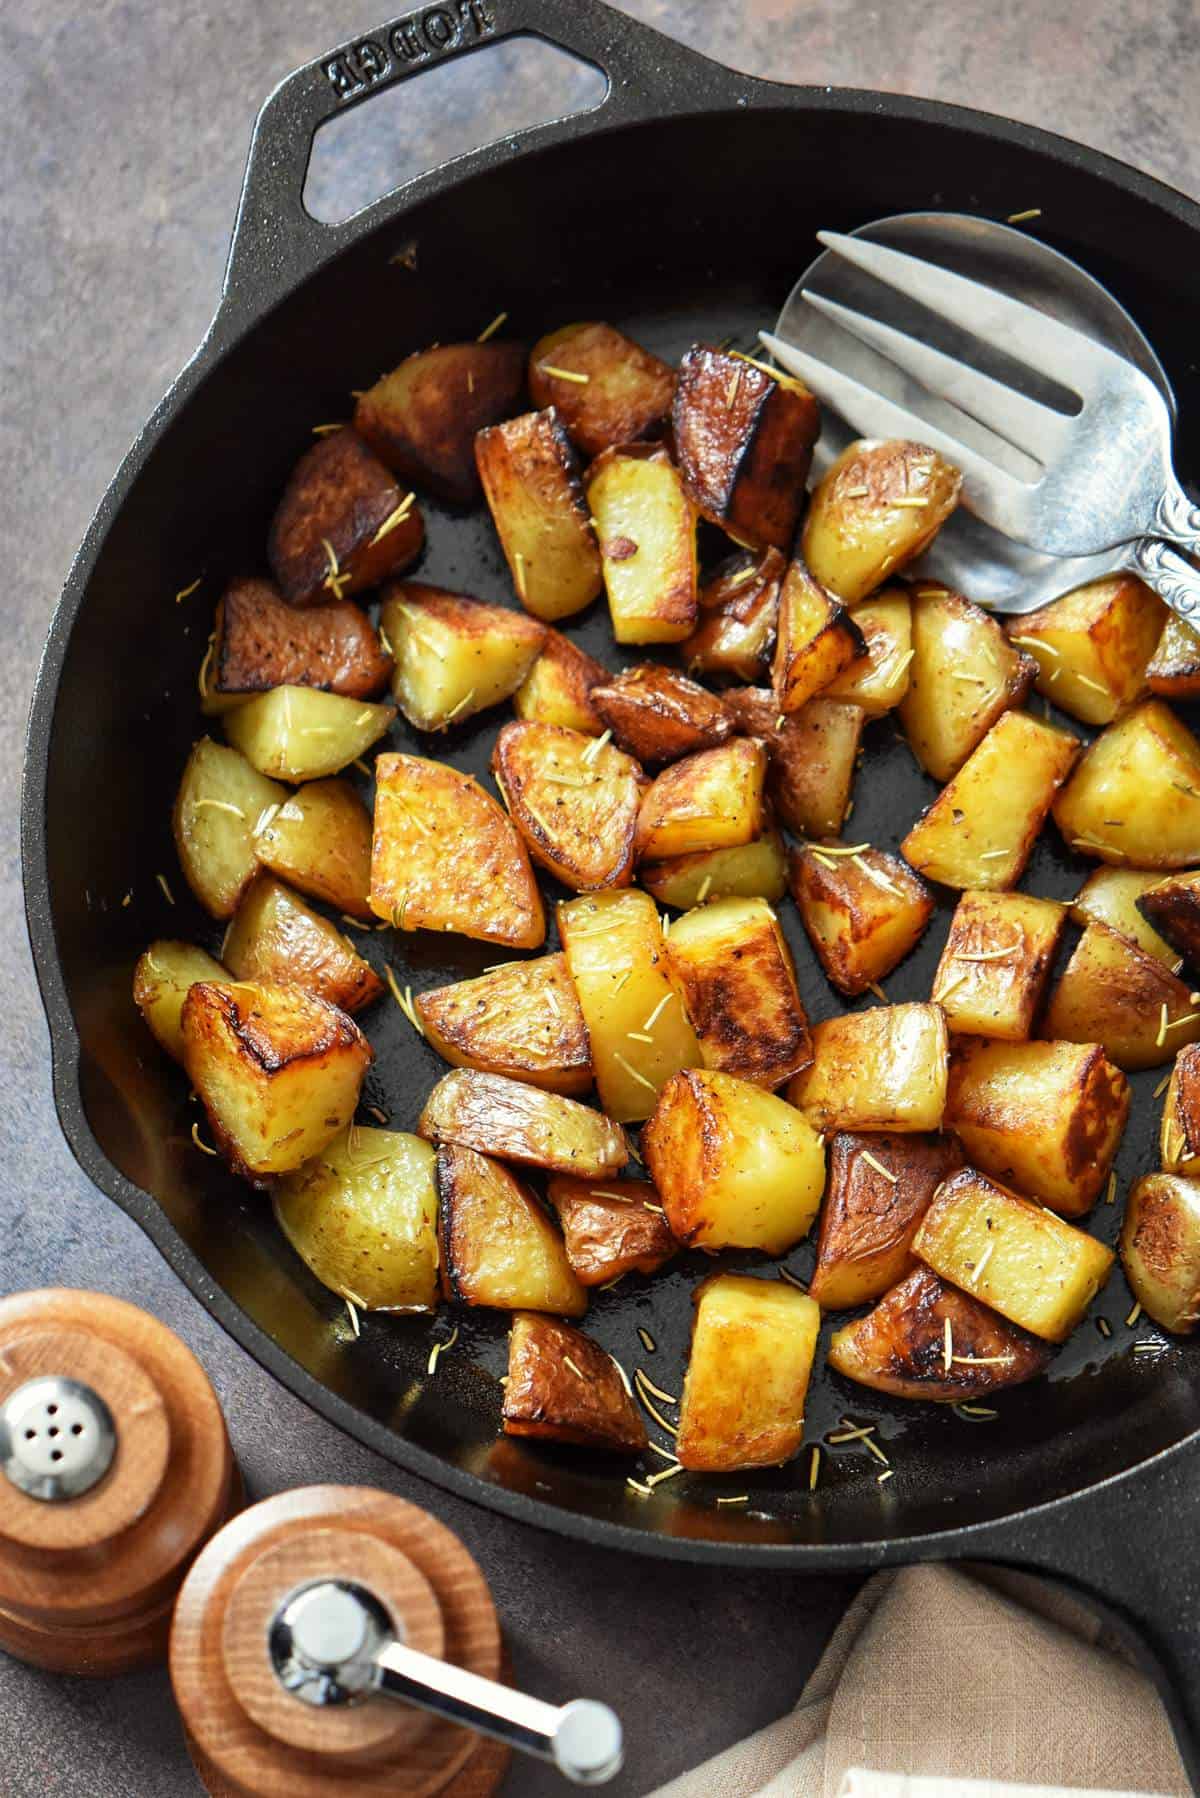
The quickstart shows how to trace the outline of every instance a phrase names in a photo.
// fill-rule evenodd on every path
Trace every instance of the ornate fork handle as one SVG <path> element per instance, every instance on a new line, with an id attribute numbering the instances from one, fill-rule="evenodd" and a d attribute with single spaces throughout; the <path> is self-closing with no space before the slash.
<path id="1" fill-rule="evenodd" d="M 1140 577 L 1162 597 L 1169 607 L 1183 619 L 1200 627 L 1200 571 L 1184 556 L 1161 541 L 1146 538 L 1128 546 L 1129 556 L 1126 566 Z M 1188 507 L 1194 523 L 1200 523 L 1200 511 Z M 1200 554 L 1200 530 L 1195 535 L 1195 550 Z"/>
<path id="2" fill-rule="evenodd" d="M 1152 535 L 1163 538 L 1189 554 L 1200 555 L 1200 508 L 1194 504 L 1176 481 L 1161 496 L 1158 506 Z"/>

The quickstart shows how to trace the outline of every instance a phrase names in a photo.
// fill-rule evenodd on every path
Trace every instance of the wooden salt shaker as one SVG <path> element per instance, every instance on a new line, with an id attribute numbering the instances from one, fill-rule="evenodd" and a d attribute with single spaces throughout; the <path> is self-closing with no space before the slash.
<path id="1" fill-rule="evenodd" d="M 50 1289 L 0 1298 L 0 1647 L 21 1659 L 52 1671 L 103 1677 L 165 1659 L 173 1606 L 183 1575 L 196 1552 L 240 1503 L 240 1484 L 220 1406 L 204 1371 L 189 1350 L 165 1325 L 129 1303 L 89 1291 Z"/>

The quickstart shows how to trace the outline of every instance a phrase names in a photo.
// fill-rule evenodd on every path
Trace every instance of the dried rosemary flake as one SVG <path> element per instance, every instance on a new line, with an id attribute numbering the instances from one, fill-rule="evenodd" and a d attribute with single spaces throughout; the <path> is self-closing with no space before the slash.
<path id="1" fill-rule="evenodd" d="M 818 845 L 806 842 L 803 846 L 815 853 L 819 852 L 828 856 L 847 856 L 854 858 L 871 849 L 872 845 L 868 841 L 848 846 L 827 844 L 823 843 Z"/>
<path id="2" fill-rule="evenodd" d="M 995 1243 L 991 1242 L 987 1246 L 973 1272 L 971 1281 L 972 1289 L 976 1288 L 994 1251 Z"/>
<path id="3" fill-rule="evenodd" d="M 1110 1172 L 1107 1188 L 1106 1197 L 1106 1204 L 1111 1205 L 1115 1203 L 1117 1192 L 1117 1178 L 1115 1170 Z"/>
<path id="4" fill-rule="evenodd" d="M 369 547 L 373 547 L 407 518 L 415 503 L 415 492 L 410 491 L 397 505 L 380 526 L 371 540 Z"/>
<path id="5" fill-rule="evenodd" d="M 352 1331 L 356 1339 L 361 1336 L 361 1327 L 358 1310 L 353 1300 L 348 1297 L 344 1297 L 344 1301 L 349 1318 Z"/>
<path id="6" fill-rule="evenodd" d="M 493 319 L 479 335 L 477 339 L 479 343 L 485 342 L 501 328 L 507 320 L 508 316 L 507 311 L 501 311 Z"/>
<path id="7" fill-rule="evenodd" d="M 660 1413 L 648 1394 L 637 1379 L 635 1374 L 635 1395 L 637 1399 L 656 1424 L 667 1434 L 673 1438 L 678 1436 L 678 1429 Z"/>
<path id="8" fill-rule="evenodd" d="M 885 874 L 880 870 L 874 868 L 860 856 L 855 856 L 853 859 L 864 875 L 873 882 L 896 896 L 903 896 L 901 889 Z"/>
<path id="9" fill-rule="evenodd" d="M 653 1488 L 662 1483 L 677 1476 L 685 1471 L 681 1463 L 676 1463 L 648 1477 L 646 1483 L 649 1487 Z"/>
<path id="10" fill-rule="evenodd" d="M 345 428 L 344 422 L 331 422 L 312 427 L 312 435 L 323 436 L 335 433 Z"/>
<path id="11" fill-rule="evenodd" d="M 889 1003 L 888 997 L 884 989 L 880 983 L 876 981 L 867 982 L 867 988 L 879 1001 L 885 1005 Z"/>
<path id="12" fill-rule="evenodd" d="M 969 974 L 965 971 L 959 973 L 942 987 L 931 995 L 932 1002 L 941 1003 L 969 979 Z"/>
<path id="13" fill-rule="evenodd" d="M 876 1477 L 876 1483 L 881 1485 L 887 1481 L 894 1477 L 894 1469 L 886 1469 Z"/>
<path id="14" fill-rule="evenodd" d="M 808 1485 L 810 1492 L 815 1490 L 817 1486 L 820 1472 L 821 1454 L 819 1445 L 814 1445 L 811 1450 L 810 1457 Z"/>
<path id="15" fill-rule="evenodd" d="M 924 509 L 929 505 L 929 496 L 909 495 L 894 497 L 887 502 L 891 508 Z"/>
<path id="16" fill-rule="evenodd" d="M 1030 208 L 1008 216 L 1006 222 L 1011 225 L 1027 222 L 1042 217 L 1042 208 Z"/>
<path id="17" fill-rule="evenodd" d="M 988 1407 L 966 1403 L 961 1403 L 953 1407 L 957 1414 L 974 1419 L 988 1420 L 993 1419 L 998 1415 L 997 1411 Z"/>
<path id="18" fill-rule="evenodd" d="M 671 1451 L 650 1440 L 647 1445 L 650 1450 L 661 1457 L 661 1458 L 674 1464 L 678 1463 L 678 1457 Z"/>
<path id="19" fill-rule="evenodd" d="M 633 1390 L 628 1376 L 623 1366 L 614 1356 L 609 1356 L 620 1378 L 627 1396 L 632 1400 L 634 1396 Z"/>
<path id="20" fill-rule="evenodd" d="M 640 1367 L 635 1369 L 634 1376 L 635 1382 L 646 1389 L 655 1397 L 662 1402 L 676 1407 L 679 1402 L 676 1397 L 666 1392 L 655 1384 Z"/>
<path id="21" fill-rule="evenodd" d="M 956 1354 L 951 1359 L 955 1364 L 972 1365 L 1010 1365 L 1013 1358 L 1009 1355 L 1001 1355 L 980 1357 Z"/>
<path id="22" fill-rule="evenodd" d="M 194 801 L 193 809 L 215 809 L 235 816 L 244 821 L 246 815 L 241 808 L 230 802 L 209 798 L 201 798 Z"/>
<path id="23" fill-rule="evenodd" d="M 447 724 L 475 699 L 477 689 L 473 686 L 456 704 L 451 710 L 446 713 L 444 722 Z"/>
<path id="24" fill-rule="evenodd" d="M 161 872 L 156 875 L 156 880 L 169 904 L 174 906 L 176 902 L 170 886 L 165 875 Z"/>
<path id="25" fill-rule="evenodd" d="M 738 1494 L 717 1496 L 716 1501 L 717 1506 L 737 1506 L 749 1503 L 749 1494 Z"/>
<path id="26" fill-rule="evenodd" d="M 431 1348 L 427 1366 L 427 1374 L 431 1376 L 436 1373 L 438 1362 L 442 1354 L 452 1348 L 459 1338 L 459 1326 L 455 1324 L 448 1338 L 434 1342 Z"/>
<path id="27" fill-rule="evenodd" d="M 655 1340 L 648 1330 L 639 1325 L 637 1331 L 640 1340 L 646 1351 L 652 1353 L 656 1351 L 656 1344 Z"/>
<path id="28" fill-rule="evenodd" d="M 652 1496 L 652 1489 L 647 1485 L 630 1476 L 628 1476 L 625 1483 L 627 1488 L 643 1496 Z"/>
<path id="29" fill-rule="evenodd" d="M 1112 1329 L 1107 1319 L 1099 1317 L 1095 1320 L 1098 1331 L 1104 1338 L 1110 1338 L 1112 1334 Z"/>
<path id="30" fill-rule="evenodd" d="M 665 995 L 655 1007 L 643 1024 L 642 1029 L 650 1032 L 660 1015 L 676 996 L 673 991 Z"/>
<path id="31" fill-rule="evenodd" d="M 894 1185 L 898 1183 L 899 1177 L 885 1166 L 870 1151 L 862 1151 L 861 1159 L 874 1169 L 878 1173 Z"/>
<path id="32" fill-rule="evenodd" d="M 584 1379 L 585 1377 L 581 1370 L 572 1358 L 569 1355 L 563 1354 L 563 1362 L 578 1379 Z"/>
<path id="33" fill-rule="evenodd" d="M 953 1340 L 951 1320 L 947 1317 L 944 1321 L 944 1333 L 943 1360 L 944 1372 L 949 1373 L 954 1359 Z"/>
<path id="34" fill-rule="evenodd" d="M 861 485 L 850 488 L 843 489 L 840 496 L 844 499 L 852 499 L 868 497 L 869 493 L 869 488 L 865 485 Z"/>
<path id="35" fill-rule="evenodd" d="M 607 728 L 600 737 L 592 739 L 580 757 L 581 764 L 591 767 L 601 751 L 612 739 L 612 730 Z"/>
<path id="36" fill-rule="evenodd" d="M 175 604 L 180 603 L 187 598 L 201 586 L 203 577 L 198 577 L 191 584 L 178 591 L 175 596 Z"/>
<path id="37" fill-rule="evenodd" d="M 639 1031 L 627 1031 L 625 1036 L 629 1039 L 648 1044 L 653 1045 L 655 1038 L 650 1034 Z"/>
<path id="38" fill-rule="evenodd" d="M 1000 946 L 992 950 L 974 952 L 956 951 L 951 959 L 968 962 L 992 962 L 1006 959 L 1020 950 L 1022 945 L 1019 939 L 1010 945 Z"/>
<path id="39" fill-rule="evenodd" d="M 218 1158 L 218 1151 L 204 1142 L 199 1135 L 199 1120 L 193 1122 L 191 1129 L 191 1138 L 196 1147 L 206 1154 Z"/>
<path id="40" fill-rule="evenodd" d="M 1136 1302 L 1124 1321 L 1127 1327 L 1134 1327 L 1141 1315 L 1142 1309 L 1141 1302 Z"/>
<path id="41" fill-rule="evenodd" d="M 786 1282 L 802 1292 L 808 1292 L 807 1284 L 801 1280 L 786 1267 L 780 1266 L 778 1270 L 780 1277 Z"/>
<path id="42" fill-rule="evenodd" d="M 590 380 L 590 375 L 578 371 L 570 370 L 543 362 L 538 365 L 539 372 L 550 377 L 578 384 L 588 384 Z"/>

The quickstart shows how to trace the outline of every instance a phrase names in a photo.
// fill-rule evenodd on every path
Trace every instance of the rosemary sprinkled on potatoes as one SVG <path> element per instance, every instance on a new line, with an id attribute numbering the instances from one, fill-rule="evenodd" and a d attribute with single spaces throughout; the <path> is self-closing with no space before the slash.
<path id="1" fill-rule="evenodd" d="M 880 1175 L 894 1185 L 898 1183 L 899 1176 L 889 1169 L 870 1152 L 864 1150 L 860 1158 L 871 1167 Z"/>
<path id="2" fill-rule="evenodd" d="M 165 874 L 160 872 L 156 874 L 156 880 L 169 904 L 174 906 L 176 902 L 172 891 Z"/>
<path id="3" fill-rule="evenodd" d="M 459 1326 L 456 1324 L 447 1338 L 435 1341 L 431 1348 L 427 1363 L 427 1375 L 432 1376 L 436 1373 L 439 1360 L 442 1355 L 453 1348 L 459 1337 Z"/>
<path id="4" fill-rule="evenodd" d="M 507 310 L 498 313 L 479 335 L 476 341 L 480 343 L 486 342 L 507 322 L 508 316 Z"/>
<path id="5" fill-rule="evenodd" d="M 175 597 L 175 603 L 178 604 L 185 600 L 201 586 L 204 577 L 198 577 L 187 586 L 176 592 Z"/>
<path id="6" fill-rule="evenodd" d="M 578 384 L 587 385 L 590 381 L 590 376 L 585 373 L 542 362 L 538 364 L 539 372 L 550 377 Z"/>
<path id="7" fill-rule="evenodd" d="M 1042 209 L 1034 207 L 1008 215 L 1006 222 L 1011 225 L 1021 224 L 1042 217 Z"/>
<path id="8" fill-rule="evenodd" d="M 741 1506 L 749 1503 L 749 1495 L 745 1493 L 733 1495 L 718 1495 L 715 1502 L 719 1506 Z"/>
<path id="9" fill-rule="evenodd" d="M 213 1157 L 218 1157 L 218 1151 L 203 1141 L 199 1134 L 199 1120 L 193 1122 L 190 1134 L 194 1145 L 204 1153 Z"/>
<path id="10" fill-rule="evenodd" d="M 358 1309 L 355 1303 L 349 1296 L 345 1296 L 344 1301 L 353 1334 L 356 1339 L 361 1336 L 361 1327 Z"/>

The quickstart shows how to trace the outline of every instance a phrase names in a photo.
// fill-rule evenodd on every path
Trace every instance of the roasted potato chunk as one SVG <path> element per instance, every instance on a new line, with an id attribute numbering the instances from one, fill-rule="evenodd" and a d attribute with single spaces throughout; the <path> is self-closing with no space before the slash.
<path id="1" fill-rule="evenodd" d="M 551 622 L 584 609 L 599 593 L 603 584 L 600 555 L 583 500 L 576 460 L 558 413 L 551 407 L 480 430 L 475 439 L 476 461 L 486 499 L 522 606 L 536 617 Z"/>
<path id="2" fill-rule="evenodd" d="M 466 1146 L 443 1142 L 437 1149 L 436 1176 L 439 1205 L 438 1229 L 443 1292 L 468 1305 L 558 1313 L 580 1317 L 587 1309 L 587 1295 L 568 1264 L 562 1239 L 540 1204 L 523 1182 L 498 1162 Z"/>
<path id="3" fill-rule="evenodd" d="M 745 731 L 766 743 L 769 756 L 767 792 L 782 824 L 803 836 L 836 837 L 841 830 L 849 802 L 865 715 L 860 707 L 817 697 L 781 722 L 773 692 L 768 689 L 729 689 L 723 696 Z"/>
<path id="4" fill-rule="evenodd" d="M 699 593 L 700 620 L 696 631 L 679 648 L 688 673 L 755 683 L 768 678 L 776 638 L 780 589 L 787 564 L 779 551 L 770 546 L 760 553 L 740 552 L 726 561 Z"/>
<path id="5" fill-rule="evenodd" d="M 930 584 L 916 586 L 911 599 L 911 644 L 913 652 L 908 689 L 899 706 L 899 719 L 918 762 L 934 779 L 945 782 L 952 778 L 1005 710 L 1021 706 L 1037 674 L 1038 663 L 1009 641 L 997 620 L 950 589 Z"/>
<path id="6" fill-rule="evenodd" d="M 1160 1138 L 1161 1158 L 1163 1170 L 1192 1178 L 1200 1175 L 1200 1045 L 1187 1045 L 1176 1057 L 1164 1100 Z"/>
<path id="7" fill-rule="evenodd" d="M 603 321 L 570 324 L 545 335 L 536 343 L 529 357 L 529 387 L 535 406 L 556 408 L 573 442 L 587 457 L 595 457 L 611 447 L 656 434 L 670 412 L 676 381 L 675 370 L 615 328 Z"/>
<path id="8" fill-rule="evenodd" d="M 239 980 L 298 986 L 353 1014 L 380 997 L 385 983 L 341 931 L 265 871 L 259 875 L 245 894 L 225 938 L 222 953 L 230 973 Z"/>
<path id="9" fill-rule="evenodd" d="M 1133 942 L 1098 923 L 1089 923 L 1051 994 L 1043 1022 L 1043 1035 L 1065 1041 L 1101 1044 L 1111 1059 L 1124 1069 L 1135 1070 L 1164 1064 L 1186 1043 L 1200 1040 L 1200 1011 L 1187 984 Z"/>
<path id="10" fill-rule="evenodd" d="M 1058 788 L 1067 777 L 1081 745 L 1072 735 L 1025 713 L 1006 712 L 904 838 L 900 851 L 917 871 L 942 884 L 963 889 L 1006 890 L 1020 879 Z"/>
<path id="11" fill-rule="evenodd" d="M 364 702 L 306 687 L 284 686 L 250 699 L 224 716 L 224 729 L 234 747 L 262 774 L 297 784 L 338 774 L 387 732 L 396 716 L 395 706 Z"/>
<path id="12" fill-rule="evenodd" d="M 567 1257 L 578 1279 L 586 1287 L 604 1285 L 631 1272 L 652 1275 L 678 1252 L 679 1245 L 671 1233 L 654 1187 L 647 1181 L 631 1181 L 605 1185 L 565 1176 L 555 1176 L 548 1182 L 547 1195 L 562 1225 Z"/>
<path id="13" fill-rule="evenodd" d="M 548 628 L 540 653 L 513 697 L 514 712 L 523 720 L 557 725 L 589 735 L 601 736 L 604 727 L 590 700 L 591 689 L 609 680 L 609 672 L 567 637 Z"/>
<path id="14" fill-rule="evenodd" d="M 809 1283 L 810 1294 L 824 1310 L 846 1310 L 878 1298 L 907 1274 L 914 1264 L 911 1246 L 916 1229 L 941 1181 L 962 1166 L 961 1150 L 951 1137 L 932 1135 L 856 1134 L 844 1132 L 833 1137 L 829 1145 L 829 1181 L 821 1216 L 814 1273 Z"/>
<path id="15" fill-rule="evenodd" d="M 664 1086 L 642 1136 L 643 1153 L 673 1234 L 688 1247 L 758 1249 L 773 1255 L 782 1254 L 806 1234 L 816 1215 L 825 1181 L 825 1155 L 820 1139 L 802 1115 L 780 1098 L 732 1075 L 709 1069 L 688 1069 L 673 1076 Z"/>
<path id="16" fill-rule="evenodd" d="M 863 637 L 866 646 L 864 655 L 848 665 L 825 690 L 827 697 L 861 706 L 869 718 L 879 717 L 898 707 L 908 690 L 913 656 L 911 641 L 911 607 L 907 591 L 899 586 L 886 587 L 854 609 L 850 618 Z"/>
<path id="17" fill-rule="evenodd" d="M 1200 696 L 1200 632 L 1176 614 L 1168 611 L 1160 638 L 1146 670 L 1146 683 L 1152 693 L 1169 699 L 1184 700 Z"/>
<path id="18" fill-rule="evenodd" d="M 139 956 L 134 972 L 133 998 L 146 1024 L 162 1048 L 177 1061 L 182 1061 L 184 1049 L 181 1022 L 182 1007 L 191 986 L 199 981 L 221 983 L 228 979 L 227 970 L 204 951 L 186 942 L 158 939 Z"/>
<path id="19" fill-rule="evenodd" d="M 639 1453 L 647 1447 L 646 1429 L 611 1356 L 581 1332 L 557 1320 L 530 1312 L 514 1316 L 509 1347 L 508 1374 L 503 1407 L 503 1429 L 506 1434 L 555 1440 L 614 1452 Z"/>
<path id="20" fill-rule="evenodd" d="M 1008 1041 L 1022 1041 L 1032 1036 L 1035 1017 L 1066 921 L 1065 908 L 1056 902 L 1019 893 L 965 892 L 959 902 L 933 983 L 932 1000 L 941 1006 L 951 1032 Z"/>
<path id="21" fill-rule="evenodd" d="M 487 341 L 434 346 L 411 355 L 357 398 L 354 429 L 388 467 L 411 483 L 461 505 L 471 504 L 481 492 L 474 456 L 475 433 L 506 418 L 519 408 L 524 383 L 525 359 L 523 346 L 508 341 Z"/>
<path id="22" fill-rule="evenodd" d="M 325 1147 L 353 1118 L 365 1072 L 374 1058 L 369 1044 L 352 1020 L 332 1004 L 296 987 L 251 983 L 225 984 L 198 982 L 189 989 L 181 1013 L 185 1071 L 206 1109 L 218 1148 L 236 1172 L 253 1181 L 294 1170 Z"/>
<path id="23" fill-rule="evenodd" d="M 1153 883 L 1142 887 L 1135 900 L 1135 913 L 1143 920 L 1137 939 L 1144 949 L 1177 968 L 1176 953 L 1194 967 L 1200 967 L 1200 870 L 1170 875 L 1124 874 L 1124 878 Z M 1122 878 L 1120 871 L 1104 870 L 1108 878 Z M 1152 935 L 1158 948 L 1143 939 Z M 1099 871 L 1093 881 L 1102 877 Z"/>
<path id="24" fill-rule="evenodd" d="M 321 604 L 300 609 L 283 601 L 270 582 L 240 576 L 231 581 L 218 604 L 206 699 L 215 699 L 223 711 L 231 700 L 282 686 L 310 686 L 355 699 L 373 698 L 386 686 L 392 665 L 375 630 L 359 607 L 349 600 L 330 599 Z"/>
<path id="25" fill-rule="evenodd" d="M 257 819 L 253 840 L 257 860 L 292 886 L 335 907 L 352 918 L 365 921 L 373 916 L 369 902 L 371 847 L 371 818 L 354 787 L 344 780 L 334 779 L 309 783 L 281 803 L 269 806 Z"/>
<path id="26" fill-rule="evenodd" d="M 522 838 L 499 805 L 472 777 L 446 765 L 413 756 L 395 754 L 377 757 L 370 901 L 374 913 L 400 929 L 444 930 L 517 948 L 538 948 L 545 939 L 545 914 Z"/>
<path id="27" fill-rule="evenodd" d="M 630 883 L 643 780 L 638 764 L 610 744 L 558 726 L 517 720 L 502 727 L 491 757 L 492 771 L 514 822 L 534 859 L 575 892 Z"/>
<path id="28" fill-rule="evenodd" d="M 764 786 L 767 764 L 766 745 L 754 738 L 736 738 L 718 747 L 688 757 L 660 772 L 643 797 L 638 819 L 635 848 L 637 860 L 657 861 L 684 854 L 747 844 L 761 833 L 765 825 Z"/>
<path id="29" fill-rule="evenodd" d="M 404 495 L 387 467 L 351 428 L 320 437 L 302 456 L 290 476 L 270 526 L 267 553 L 276 584 L 289 604 L 303 606 L 341 599 L 375 585 L 413 562 L 425 541 L 422 515 L 412 492 Z"/>
<path id="30" fill-rule="evenodd" d="M 526 614 L 421 583 L 397 582 L 386 588 L 380 618 L 396 659 L 392 691 L 407 720 L 421 731 L 443 730 L 513 695 L 528 674 L 544 642 L 545 628 Z"/>
<path id="31" fill-rule="evenodd" d="M 550 1091 L 576 1096 L 589 1090 L 592 1080 L 590 1046 L 581 1008 L 562 953 L 502 965 L 479 977 L 418 994 L 414 1002 L 427 1038 L 438 1053 L 455 1065 L 507 1076 Z"/>
<path id="32" fill-rule="evenodd" d="M 857 604 L 924 551 L 959 501 L 962 474 L 933 450 L 914 442 L 861 440 L 851 444 L 827 471 L 812 495 L 801 538 L 803 558 L 816 580 L 847 604 Z"/>
<path id="33" fill-rule="evenodd" d="M 844 670 L 862 661 L 868 653 L 866 639 L 847 609 L 816 581 L 799 558 L 792 559 L 781 584 L 772 675 L 775 698 L 781 715 L 797 713 L 817 692 L 829 687 Z"/>
<path id="34" fill-rule="evenodd" d="M 1033 656 L 1039 667 L 1037 688 L 1058 706 L 1086 724 L 1106 725 L 1144 691 L 1146 670 L 1161 634 L 1167 609 L 1159 597 L 1135 575 L 1123 573 L 1090 582 L 1014 622 L 1009 628 L 1010 639 Z"/>
<path id="35" fill-rule="evenodd" d="M 173 812 L 173 833 L 181 868 L 195 897 L 213 917 L 230 918 L 258 869 L 255 830 L 263 815 L 287 800 L 287 789 L 259 773 L 238 751 L 203 738 L 194 745 L 181 778 Z"/>
<path id="36" fill-rule="evenodd" d="M 653 664 L 642 664 L 611 678 L 591 691 L 590 702 L 621 747 L 643 763 L 664 763 L 719 745 L 733 735 L 738 726 L 732 714 L 720 699 L 678 672 Z"/>
<path id="37" fill-rule="evenodd" d="M 787 891 L 787 863 L 780 833 L 773 830 L 747 844 L 676 857 L 643 866 L 638 873 L 642 885 L 659 901 L 685 911 L 710 899 L 729 897 L 759 897 L 775 902 Z"/>
<path id="38" fill-rule="evenodd" d="M 305 1165 L 277 1182 L 273 1195 L 275 1216 L 288 1241 L 322 1283 L 363 1311 L 424 1312 L 435 1310 L 439 1295 L 435 1151 L 418 1136 L 352 1125 Z"/>
<path id="39" fill-rule="evenodd" d="M 1151 698 L 1105 729 L 1085 751 L 1071 778 L 1054 802 L 1054 818 L 1067 842 L 1081 853 L 1111 863 L 1172 870 L 1200 861 L 1200 742 L 1161 700 Z"/>
<path id="40" fill-rule="evenodd" d="M 927 1267 L 918 1267 L 882 1298 L 873 1311 L 836 1331 L 829 1342 L 828 1365 L 840 1374 L 870 1388 L 899 1397 L 954 1403 L 977 1398 L 1036 1377 L 1046 1367 L 1050 1354 L 1045 1344 L 1009 1323 L 979 1301 L 941 1279 Z"/>
<path id="41" fill-rule="evenodd" d="M 910 1003 L 877 1007 L 824 1020 L 813 1028 L 813 1064 L 790 1082 L 788 1097 L 818 1130 L 827 1133 L 838 1130 L 921 1132 L 940 1130 L 946 1098 L 947 1042 L 945 1022 L 939 1006 Z"/>
<path id="42" fill-rule="evenodd" d="M 1096 1044 L 1078 1045 L 1060 1041 L 1001 1042 L 961 1036 L 953 1043 L 944 1125 L 959 1137 L 969 1158 L 983 1171 L 1071 1217 L 1088 1211 L 1104 1187 L 1128 1117 L 1130 1098 L 1129 1083 Z"/>
<path id="43" fill-rule="evenodd" d="M 595 522 L 614 636 L 619 644 L 677 642 L 689 636 L 696 623 L 698 581 L 695 514 L 679 473 L 665 450 L 639 444 L 607 450 L 589 468 L 585 483 L 588 504 Z"/>
<path id="44" fill-rule="evenodd" d="M 606 1117 L 572 1099 L 502 1076 L 457 1068 L 440 1079 L 428 1097 L 418 1123 L 418 1134 L 439 1143 L 453 1143 L 508 1160 L 587 1178 L 604 1176 L 622 1169 L 628 1159 L 628 1145 L 623 1130 Z"/>
<path id="45" fill-rule="evenodd" d="M 702 1282 L 694 1294 L 695 1313 L 689 1360 L 682 1393 L 676 1453 L 685 1468 L 718 1473 L 778 1464 L 792 1457 L 801 1446 L 806 1395 L 820 1326 L 820 1310 L 809 1297 L 785 1283 L 722 1273 Z"/>
<path id="46" fill-rule="evenodd" d="M 864 844 L 848 854 L 844 845 L 819 843 L 791 852 L 790 884 L 804 927 L 829 980 L 843 993 L 854 996 L 867 990 L 893 970 L 920 940 L 935 906 L 927 885 L 897 857 Z"/>
<path id="47" fill-rule="evenodd" d="M 682 359 L 672 412 L 673 438 L 687 489 L 700 514 L 741 542 L 756 547 L 772 546 L 787 552 L 793 538 L 819 428 L 818 401 L 800 381 L 737 354 L 697 344 Z"/>
<path id="48" fill-rule="evenodd" d="M 1143 1310 L 1162 1327 L 1175 1334 L 1192 1334 L 1200 1317 L 1200 1182 L 1166 1172 L 1146 1175 L 1136 1183 L 1127 1200 L 1120 1242 L 1121 1259 L 1131 1287 Z"/>
<path id="49" fill-rule="evenodd" d="M 918 1257 L 946 1280 L 968 1292 L 1016 1325 L 1050 1342 L 1061 1342 L 1071 1333 L 1106 1280 L 1115 1258 L 1110 1249 L 1049 1211 L 993 1182 L 970 1167 L 943 1182 L 919 1226 L 913 1245 Z M 951 1366 L 955 1350 L 950 1335 Z"/>
<path id="50" fill-rule="evenodd" d="M 1177 971 L 1179 958 L 1176 949 L 1147 921 L 1157 908 L 1153 903 L 1144 914 L 1140 901 L 1147 891 L 1161 884 L 1166 889 L 1196 877 L 1187 875 L 1162 877 L 1161 872 L 1101 866 L 1088 877 L 1071 907 L 1071 918 L 1082 927 L 1093 920 L 1133 940 L 1144 951 Z"/>
<path id="51" fill-rule="evenodd" d="M 666 943 L 669 964 L 683 995 L 684 1004 L 699 1039 L 704 1065 L 766 1088 L 775 1088 L 808 1063 L 812 1055 L 806 1014 L 800 998 L 791 954 L 774 912 L 765 899 L 729 897 L 701 905 L 674 922 Z"/>

